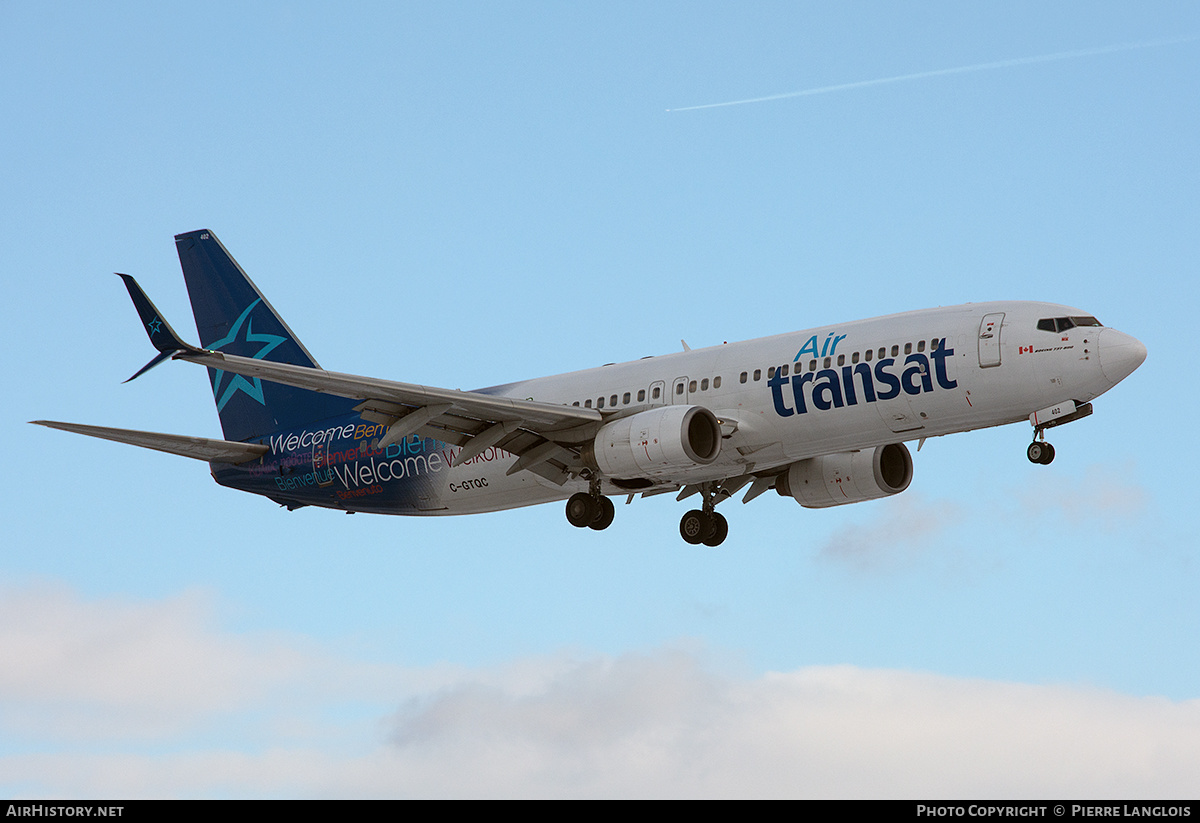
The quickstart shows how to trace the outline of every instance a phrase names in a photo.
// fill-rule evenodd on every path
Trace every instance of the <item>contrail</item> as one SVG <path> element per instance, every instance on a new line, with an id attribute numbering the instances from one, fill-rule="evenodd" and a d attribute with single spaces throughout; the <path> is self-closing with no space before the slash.
<path id="1" fill-rule="evenodd" d="M 816 95 L 940 76 L 998 69 L 1031 64 L 1064 60 L 1194 41 L 1198 36 L 1183 37 L 1131 43 L 1068 51 L 1044 55 L 1010 59 L 854 82 L 740 100 L 668 109 L 665 111 L 676 112 L 723 107 Z"/>

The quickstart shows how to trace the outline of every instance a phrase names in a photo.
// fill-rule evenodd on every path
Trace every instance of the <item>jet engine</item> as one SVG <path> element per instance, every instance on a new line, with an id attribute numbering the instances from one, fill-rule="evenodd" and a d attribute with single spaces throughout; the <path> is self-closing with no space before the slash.
<path id="1" fill-rule="evenodd" d="M 721 433 L 719 421 L 711 411 L 701 406 L 670 405 L 645 411 L 607 423 L 597 433 L 592 448 L 593 463 L 609 478 L 636 478 L 653 477 L 712 463 L 720 453 Z"/>
<path id="2" fill-rule="evenodd" d="M 775 487 L 780 495 L 793 497 L 800 505 L 809 508 L 821 508 L 880 498 L 901 492 L 910 484 L 913 474 L 912 458 L 906 446 L 900 443 L 863 450 L 833 454 L 803 460 L 793 464 L 777 479 Z"/>

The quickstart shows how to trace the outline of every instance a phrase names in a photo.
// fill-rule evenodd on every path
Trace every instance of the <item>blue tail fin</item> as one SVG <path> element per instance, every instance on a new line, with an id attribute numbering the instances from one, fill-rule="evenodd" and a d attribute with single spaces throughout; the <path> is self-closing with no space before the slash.
<path id="1" fill-rule="evenodd" d="M 242 356 L 315 368 L 320 366 L 212 232 L 199 230 L 175 236 L 176 244 L 202 348 Z M 288 428 L 297 428 L 350 411 L 355 401 L 231 374 L 210 368 L 209 373 L 225 439 L 233 441 L 246 441 Z"/>

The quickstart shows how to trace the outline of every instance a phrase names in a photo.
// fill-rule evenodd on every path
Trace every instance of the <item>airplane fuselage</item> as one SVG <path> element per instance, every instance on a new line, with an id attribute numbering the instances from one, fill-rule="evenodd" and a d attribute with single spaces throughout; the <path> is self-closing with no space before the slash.
<path id="1" fill-rule="evenodd" d="M 1132 337 L 1098 325 L 1046 324 L 1056 319 L 1094 320 L 1076 308 L 1036 302 L 992 302 L 916 311 L 665 355 L 478 390 L 481 394 L 597 409 L 609 420 L 670 405 L 703 406 L 721 421 L 720 453 L 712 462 L 673 471 L 669 477 L 602 478 L 602 493 L 651 492 L 767 472 L 802 460 L 1021 421 L 1057 403 L 1086 404 L 1128 375 L 1146 354 Z M 589 487 L 589 480 L 576 476 L 560 484 L 527 470 L 509 473 L 518 457 L 494 446 L 454 466 L 460 448 L 416 433 L 397 442 L 381 443 L 389 427 L 353 413 L 256 439 L 269 450 L 258 460 L 239 464 L 211 463 L 214 478 L 223 485 L 264 495 L 289 506 L 313 505 L 354 511 L 412 515 L 449 515 L 491 511 L 564 499 Z"/>

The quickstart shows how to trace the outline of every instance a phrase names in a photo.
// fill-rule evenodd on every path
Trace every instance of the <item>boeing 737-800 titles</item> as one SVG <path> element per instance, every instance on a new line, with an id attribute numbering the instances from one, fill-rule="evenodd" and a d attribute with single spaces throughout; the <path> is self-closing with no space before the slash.
<path id="1" fill-rule="evenodd" d="M 1040 302 L 994 302 L 915 311 L 661 356 L 471 391 L 442 389 L 324 371 L 216 237 L 202 229 L 175 237 L 201 345 L 184 343 L 129 275 L 121 275 L 158 355 L 133 377 L 170 358 L 206 365 L 225 438 L 221 440 L 45 421 L 42 425 L 206 460 L 217 483 L 268 497 L 290 509 L 310 505 L 355 512 L 413 515 L 443 515 L 487 512 L 565 499 L 570 524 L 604 530 L 615 517 L 610 495 L 699 494 L 700 507 L 683 514 L 679 529 L 686 542 L 716 546 L 726 538 L 728 523 L 715 507 L 743 489 L 745 503 L 771 489 L 815 509 L 901 493 L 913 478 L 913 461 L 904 442 L 1028 420 L 1034 428 L 1027 459 L 1046 465 L 1055 457 L 1044 431 L 1092 414 L 1092 401 L 1133 372 L 1147 356 L 1144 344 L 1077 309 Z"/>

